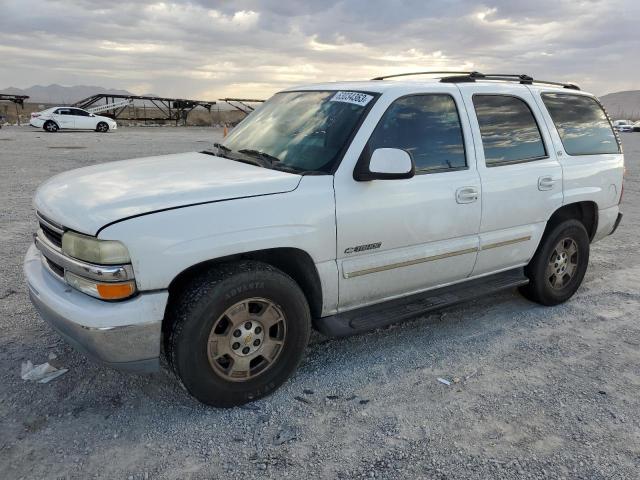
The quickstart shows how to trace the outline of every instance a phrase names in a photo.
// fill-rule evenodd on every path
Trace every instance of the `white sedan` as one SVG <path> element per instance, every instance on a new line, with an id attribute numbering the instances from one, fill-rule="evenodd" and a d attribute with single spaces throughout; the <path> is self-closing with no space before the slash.
<path id="1" fill-rule="evenodd" d="M 93 130 L 104 133 L 109 131 L 117 129 L 117 123 L 112 119 L 108 117 L 96 115 L 80 108 L 72 107 L 54 107 L 49 109 L 31 114 L 30 125 L 38 128 L 42 128 L 48 132 L 56 132 L 60 129 Z"/>
<path id="2" fill-rule="evenodd" d="M 628 120 L 614 120 L 613 125 L 614 129 L 619 132 L 631 132 L 634 130 L 634 126 L 632 122 Z"/>

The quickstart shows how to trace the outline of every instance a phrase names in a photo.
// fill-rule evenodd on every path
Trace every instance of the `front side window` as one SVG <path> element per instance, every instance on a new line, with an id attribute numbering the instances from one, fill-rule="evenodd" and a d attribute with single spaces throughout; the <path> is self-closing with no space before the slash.
<path id="1" fill-rule="evenodd" d="M 231 155 L 236 153 L 271 158 L 273 168 L 285 167 L 297 171 L 309 171 L 330 172 L 363 117 L 375 100 L 376 95 L 364 92 L 334 91 L 299 91 L 278 93 L 240 123 L 224 141 L 223 148 Z"/>
<path id="2" fill-rule="evenodd" d="M 76 116 L 90 116 L 89 112 L 79 109 L 71 109 L 72 114 Z"/>
<path id="3" fill-rule="evenodd" d="M 547 156 L 545 148 L 538 125 L 531 110 L 525 101 L 517 97 L 504 95 L 476 95 L 472 97 L 480 129 L 485 157 L 486 166 L 495 166 L 499 165 L 539 159 Z"/>
<path id="4" fill-rule="evenodd" d="M 368 143 L 368 151 L 372 153 L 376 148 L 396 148 L 405 150 L 411 154 L 415 163 L 416 173 L 426 173 L 445 170 L 467 168 L 462 129 L 455 101 L 450 95 L 444 94 L 409 95 L 396 100 L 387 110 L 376 127 Z"/>
<path id="5" fill-rule="evenodd" d="M 619 153 L 619 145 L 605 112 L 595 99 L 587 96 L 556 93 L 543 93 L 541 97 L 557 129 L 566 152 L 570 155 L 585 155 Z"/>

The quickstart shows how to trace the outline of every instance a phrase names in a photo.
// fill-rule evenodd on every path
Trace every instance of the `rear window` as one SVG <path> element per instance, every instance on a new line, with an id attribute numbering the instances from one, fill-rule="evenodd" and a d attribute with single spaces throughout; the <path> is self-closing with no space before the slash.
<path id="1" fill-rule="evenodd" d="M 559 93 L 543 93 L 542 99 L 553 121 L 562 141 L 565 151 L 570 155 L 586 155 L 619 153 L 620 149 L 616 138 L 609 121 L 603 109 L 596 100 L 588 96 Z"/>

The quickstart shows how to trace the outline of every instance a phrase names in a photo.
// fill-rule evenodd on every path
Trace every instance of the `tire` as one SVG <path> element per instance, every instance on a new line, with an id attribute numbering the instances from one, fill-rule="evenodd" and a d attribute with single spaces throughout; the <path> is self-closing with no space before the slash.
<path id="1" fill-rule="evenodd" d="M 96 132 L 104 133 L 108 132 L 109 128 L 108 124 L 105 122 L 99 122 L 96 127 Z"/>
<path id="2" fill-rule="evenodd" d="M 590 240 L 584 225 L 576 220 L 567 220 L 555 226 L 543 237 L 542 241 L 530 263 L 525 268 L 525 275 L 531 280 L 529 284 L 520 288 L 520 292 L 527 298 L 540 304 L 550 306 L 560 304 L 570 299 L 580 286 L 584 278 L 588 266 L 590 246 Z"/>
<path id="3" fill-rule="evenodd" d="M 268 395 L 285 382 L 298 366 L 304 355 L 311 328 L 310 310 L 305 296 L 296 282 L 283 272 L 267 264 L 254 261 L 223 264 L 194 278 L 170 303 L 165 331 L 165 352 L 170 366 L 188 392 L 203 403 L 222 408 L 237 406 Z"/>
<path id="4" fill-rule="evenodd" d="M 58 131 L 59 129 L 58 125 L 54 122 L 50 120 L 46 122 L 45 122 L 43 126 L 44 130 L 50 133 L 54 133 Z"/>

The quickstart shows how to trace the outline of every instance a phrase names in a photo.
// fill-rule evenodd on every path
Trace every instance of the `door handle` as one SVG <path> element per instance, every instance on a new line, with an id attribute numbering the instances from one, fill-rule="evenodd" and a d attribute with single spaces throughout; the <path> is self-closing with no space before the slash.
<path id="1" fill-rule="evenodd" d="M 472 203 L 478 200 L 479 196 L 479 192 L 477 188 L 473 187 L 462 187 L 457 189 L 456 194 L 456 199 L 457 203 L 461 204 Z"/>
<path id="2" fill-rule="evenodd" d="M 552 190 L 557 180 L 555 179 L 551 176 L 541 176 L 538 180 L 538 187 L 539 191 Z"/>

